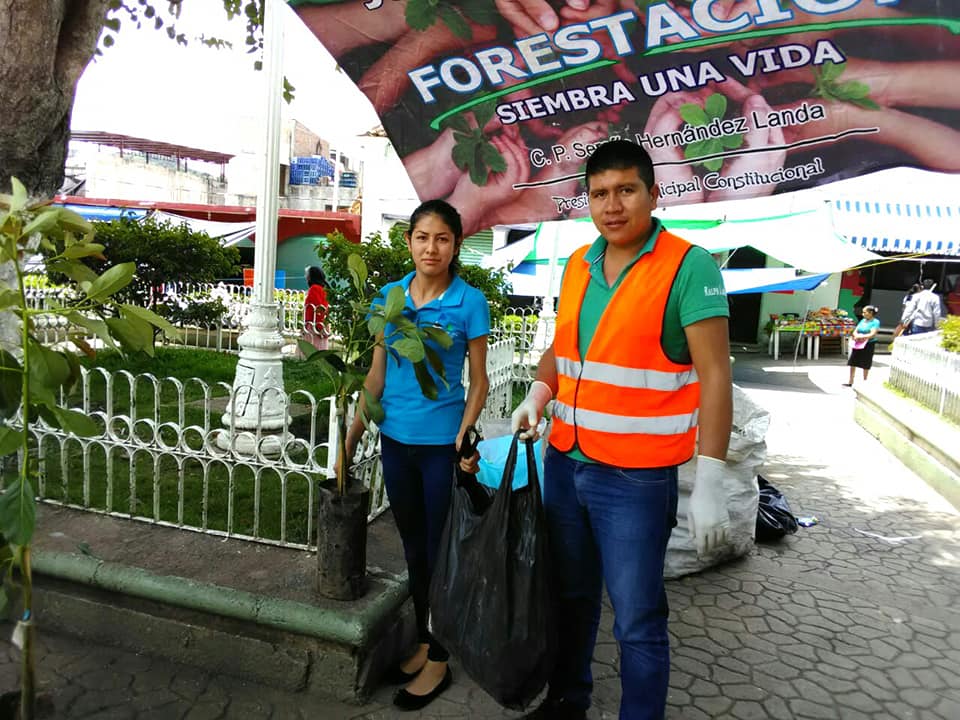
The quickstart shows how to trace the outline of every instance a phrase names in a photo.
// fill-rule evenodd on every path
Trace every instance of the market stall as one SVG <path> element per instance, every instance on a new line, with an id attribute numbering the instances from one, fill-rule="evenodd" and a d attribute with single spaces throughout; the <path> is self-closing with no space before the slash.
<path id="1" fill-rule="evenodd" d="M 808 312 L 806 318 L 802 319 L 797 314 L 771 315 L 769 329 L 768 352 L 775 360 L 780 358 L 781 335 L 788 334 L 799 335 L 798 342 L 804 343 L 807 360 L 819 360 L 821 338 L 839 338 L 841 342 L 841 353 L 845 355 L 849 353 L 849 340 L 856 326 L 856 320 L 848 316 L 845 311 L 827 308 L 822 308 L 815 311 Z"/>

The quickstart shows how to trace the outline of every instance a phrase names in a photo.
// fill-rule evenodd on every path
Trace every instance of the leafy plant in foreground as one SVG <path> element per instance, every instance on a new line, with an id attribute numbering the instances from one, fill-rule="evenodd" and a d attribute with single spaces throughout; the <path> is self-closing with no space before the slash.
<path id="1" fill-rule="evenodd" d="M 20 716 L 24 720 L 33 719 L 35 701 L 33 599 L 32 594 L 31 545 L 36 523 L 37 448 L 29 426 L 38 420 L 80 437 L 99 434 L 99 426 L 84 413 L 60 406 L 59 397 L 66 396 L 81 376 L 79 359 L 70 349 L 49 349 L 33 333 L 35 318 L 40 315 L 58 315 L 97 338 L 105 347 L 126 351 L 143 351 L 153 355 L 154 328 L 176 335 L 170 323 L 145 308 L 119 303 L 113 298 L 134 280 L 134 263 L 117 264 L 99 275 L 82 262 L 85 258 L 102 257 L 103 245 L 94 242 L 93 227 L 80 216 L 63 208 L 30 203 L 23 183 L 12 177 L 12 193 L 0 195 L 0 264 L 14 268 L 16 287 L 0 287 L 0 323 L 17 326 L 16 338 L 0 345 L 0 457 L 20 453 L 18 474 L 0 492 L 0 597 L 0 604 L 7 605 L 6 590 L 20 580 L 22 613 L 16 628 L 15 640 L 22 650 Z M 32 308 L 27 305 L 25 261 L 39 252 L 47 268 L 72 279 L 74 287 L 52 307 Z M 95 349 L 79 334 L 71 338 L 75 347 L 92 356 Z"/>

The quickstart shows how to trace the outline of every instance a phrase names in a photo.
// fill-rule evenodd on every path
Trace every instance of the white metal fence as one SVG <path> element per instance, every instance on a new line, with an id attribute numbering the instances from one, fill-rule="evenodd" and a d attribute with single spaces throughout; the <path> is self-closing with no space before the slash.
<path id="1" fill-rule="evenodd" d="M 960 354 L 949 352 L 941 347 L 941 336 L 939 332 L 918 335 L 900 336 L 894 343 L 890 368 L 889 384 L 913 399 L 960 424 Z"/>
<path id="2" fill-rule="evenodd" d="M 198 378 L 183 380 L 95 369 L 83 371 L 79 390 L 61 402 L 92 417 L 101 429 L 95 437 L 81 438 L 37 420 L 32 426 L 39 475 L 38 494 L 44 502 L 217 535 L 305 549 L 315 549 L 317 483 L 333 475 L 336 426 L 332 398 L 317 398 L 303 390 L 287 394 L 287 415 L 280 437 L 223 426 L 221 418 L 230 403 L 231 387 L 224 383 L 209 384 Z M 490 344 L 487 366 L 491 384 L 488 402 L 481 419 L 498 419 L 510 413 L 514 343 L 508 340 Z M 366 432 L 352 472 L 372 488 L 371 520 L 388 508 L 379 459 L 379 436 Z M 23 459 L 10 456 L 5 471 L 15 470 L 12 463 Z M 239 388 L 236 397 L 253 389 Z"/>

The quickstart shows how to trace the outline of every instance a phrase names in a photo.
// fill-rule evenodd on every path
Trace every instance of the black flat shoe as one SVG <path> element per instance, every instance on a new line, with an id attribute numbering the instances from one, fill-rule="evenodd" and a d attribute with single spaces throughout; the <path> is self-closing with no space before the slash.
<path id="1" fill-rule="evenodd" d="M 385 672 L 382 678 L 383 684 L 396 685 L 400 685 L 410 683 L 419 673 L 422 667 L 414 672 L 410 673 L 404 672 L 398 664 Z"/>
<path id="2" fill-rule="evenodd" d="M 415 695 L 410 693 L 405 689 L 398 690 L 394 698 L 393 704 L 399 709 L 403 711 L 416 711 L 424 708 L 448 689 L 452 682 L 452 675 L 451 671 L 448 667 L 443 678 L 437 686 L 429 693 L 425 695 Z"/>

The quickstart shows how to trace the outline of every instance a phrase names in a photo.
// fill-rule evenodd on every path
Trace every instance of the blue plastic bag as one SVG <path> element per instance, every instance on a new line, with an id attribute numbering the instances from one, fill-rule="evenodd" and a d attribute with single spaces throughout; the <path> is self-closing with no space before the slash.
<path id="1" fill-rule="evenodd" d="M 479 471 L 477 478 L 482 484 L 497 490 L 500 485 L 513 440 L 512 434 L 480 441 L 477 448 L 480 454 Z M 513 479 L 512 488 L 515 490 L 526 487 L 528 475 L 527 468 L 527 458 L 525 453 L 518 453 Z M 542 491 L 543 481 L 543 464 L 542 439 L 538 439 L 533 446 L 537 476 L 540 480 Z"/>

